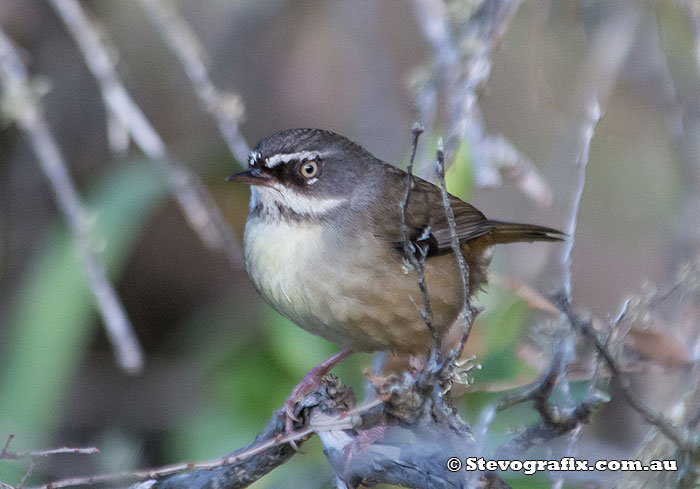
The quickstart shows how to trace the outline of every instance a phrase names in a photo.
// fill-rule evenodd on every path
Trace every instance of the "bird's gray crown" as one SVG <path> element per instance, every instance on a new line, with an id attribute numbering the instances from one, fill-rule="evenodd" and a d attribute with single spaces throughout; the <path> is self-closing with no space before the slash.
<path id="1" fill-rule="evenodd" d="M 251 153 L 249 159 L 251 166 L 265 167 L 270 168 L 292 161 L 302 161 L 342 155 L 351 155 L 360 159 L 371 155 L 359 145 L 340 135 L 326 130 L 307 128 L 297 128 L 282 131 L 261 140 L 255 147 Z"/>

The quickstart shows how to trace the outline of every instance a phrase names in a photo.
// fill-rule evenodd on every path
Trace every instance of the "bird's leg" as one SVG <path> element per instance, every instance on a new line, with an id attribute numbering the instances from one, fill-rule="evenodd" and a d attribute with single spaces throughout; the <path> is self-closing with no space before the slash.
<path id="1" fill-rule="evenodd" d="M 313 390 L 322 385 L 323 377 L 327 374 L 338 364 L 353 353 L 350 349 L 343 349 L 312 368 L 305 376 L 301 382 L 295 386 L 290 395 L 286 400 L 284 406 L 284 411 L 287 417 L 285 425 L 287 434 L 293 430 L 293 422 L 297 420 L 294 411 L 295 404 L 300 401 Z"/>
<path id="2" fill-rule="evenodd" d="M 414 378 L 418 373 L 423 370 L 427 362 L 427 358 L 425 354 L 421 355 L 409 355 L 409 371 Z"/>

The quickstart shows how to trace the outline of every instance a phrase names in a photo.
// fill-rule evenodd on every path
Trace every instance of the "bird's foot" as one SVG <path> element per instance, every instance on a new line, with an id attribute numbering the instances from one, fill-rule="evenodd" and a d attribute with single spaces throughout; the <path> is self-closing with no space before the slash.
<path id="1" fill-rule="evenodd" d="M 330 372 L 337 364 L 352 354 L 352 351 L 348 349 L 343 349 L 317 365 L 308 372 L 300 383 L 295 386 L 290 395 L 285 401 L 283 409 L 286 416 L 285 425 L 285 432 L 288 434 L 292 432 L 294 422 L 299 420 L 296 414 L 296 406 L 300 402 L 310 393 L 315 389 L 321 387 L 324 376 Z"/>

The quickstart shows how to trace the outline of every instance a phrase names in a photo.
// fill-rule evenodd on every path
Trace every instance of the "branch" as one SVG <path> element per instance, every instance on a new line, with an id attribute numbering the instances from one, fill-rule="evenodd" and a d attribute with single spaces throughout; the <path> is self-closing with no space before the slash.
<path id="1" fill-rule="evenodd" d="M 554 157 L 564 161 L 574 157 L 572 165 L 576 173 L 575 188 L 571 191 L 573 198 L 564 229 L 569 238 L 560 249 L 560 254 L 558 258 L 559 274 L 562 286 L 569 300 L 571 300 L 571 257 L 575 243 L 575 238 L 581 201 L 585 185 L 587 164 L 589 160 L 590 148 L 596 127 L 604 113 L 602 106 L 609 97 L 620 70 L 633 44 L 641 16 L 637 10 L 626 9 L 621 13 L 614 16 L 602 23 L 593 37 L 594 43 L 581 66 L 577 85 L 572 92 L 570 99 L 579 103 L 582 111 L 581 121 L 571 133 L 575 141 L 567 140 L 563 141 L 558 152 Z"/>
<path id="2" fill-rule="evenodd" d="M 561 409 L 555 422 L 545 421 L 527 428 L 504 443 L 496 449 L 493 459 L 508 459 L 517 458 L 531 448 L 538 445 L 542 445 L 554 439 L 570 433 L 582 424 L 587 422 L 595 409 L 606 401 L 600 398 L 594 397 L 586 400 L 572 409 Z"/>
<path id="3" fill-rule="evenodd" d="M 470 301 L 469 278 L 469 268 L 463 254 L 459 240 L 456 223 L 449 195 L 446 189 L 445 174 L 444 149 L 441 139 L 438 144 L 436 163 L 436 172 L 440 186 L 444 209 L 450 230 L 451 240 L 451 246 L 459 267 L 462 286 L 462 306 L 463 330 L 458 347 L 453 358 L 457 362 L 460 358 L 477 314 L 480 312 L 480 309 L 472 307 Z"/>
<path id="4" fill-rule="evenodd" d="M 0 452 L 0 459 L 8 459 L 15 460 L 23 458 L 30 458 L 45 457 L 58 454 L 96 454 L 101 452 L 96 447 L 83 448 L 74 448 L 64 447 L 53 449 L 38 450 L 23 452 L 12 452 L 8 451 L 9 446 L 15 435 L 13 434 L 9 434 L 4 447 Z"/>
<path id="5" fill-rule="evenodd" d="M 352 429 L 363 414 L 377 408 L 380 403 L 376 401 L 351 409 L 355 397 L 351 389 L 341 384 L 337 377 L 328 374 L 324 386 L 304 397 L 300 417 L 308 423 L 295 425 L 298 430 L 290 434 L 285 433 L 286 414 L 280 408 L 268 422 L 265 429 L 252 443 L 218 459 L 198 463 L 186 462 L 138 471 L 64 479 L 35 487 L 30 489 L 57 489 L 85 485 L 95 485 L 130 480 L 141 480 L 130 487 L 134 489 L 156 486 L 160 489 L 175 489 L 217 487 L 232 489 L 246 487 L 289 459 L 298 452 L 289 443 L 293 441 L 300 445 L 316 432 L 332 430 Z M 326 413 L 339 413 L 334 417 L 329 417 Z"/>
<path id="6" fill-rule="evenodd" d="M 581 128 L 582 140 L 579 154 L 574 164 L 578 172 L 575 189 L 567 223 L 565 227 L 565 232 L 570 238 L 564 241 L 564 245 L 562 248 L 561 261 L 563 264 L 563 271 L 562 284 L 567 297 L 571 298 L 572 288 L 571 257 L 575 242 L 575 236 L 578 220 L 580 206 L 585 186 L 586 178 L 586 170 L 589 160 L 590 146 L 596 128 L 602 117 L 602 111 L 595 94 L 593 94 L 586 109 L 587 117 Z"/>
<path id="7" fill-rule="evenodd" d="M 623 395 L 632 408 L 636 411 L 650 424 L 656 427 L 666 436 L 677 445 L 680 450 L 687 453 L 698 453 L 698 447 L 688 440 L 688 436 L 677 427 L 666 417 L 662 414 L 653 410 L 647 406 L 633 388 L 629 379 L 617 363 L 606 345 L 600 338 L 590 322 L 582 320 L 572 312 L 570 304 L 564 295 L 560 295 L 557 301 L 557 305 L 566 316 L 575 330 L 592 341 L 598 353 L 604 360 L 611 372 L 613 379 L 617 381 Z"/>
<path id="8" fill-rule="evenodd" d="M 178 58 L 193 85 L 195 92 L 206 110 L 216 119 L 221 133 L 227 143 L 232 154 L 241 164 L 245 164 L 250 150 L 239 130 L 239 121 L 243 114 L 243 105 L 238 94 L 224 94 L 218 91 L 211 80 L 208 70 L 203 60 L 203 50 L 197 37 L 179 13 L 173 3 L 166 3 L 161 0 L 141 0 L 141 4 L 148 14 L 152 22 L 160 32 L 166 43 Z"/>
<path id="9" fill-rule="evenodd" d="M 509 487 L 499 478 L 493 475 L 464 472 L 450 472 L 445 465 L 450 457 L 464 458 L 475 452 L 475 440 L 467 424 L 460 419 L 458 414 L 441 399 L 438 379 L 441 371 L 425 368 L 415 376 L 397 375 L 372 379 L 378 398 L 383 401 L 379 410 L 369 411 L 363 418 L 363 423 L 352 430 L 318 432 L 326 454 L 335 472 L 337 488 L 350 489 L 382 483 L 414 488 L 451 488 L 474 487 L 465 483 L 473 476 L 475 486 L 488 488 Z"/>
<path id="10" fill-rule="evenodd" d="M 119 297 L 109 281 L 105 265 L 98 253 L 93 227 L 94 221 L 78 194 L 58 145 L 48 126 L 35 89 L 29 81 L 26 69 L 8 38 L 0 30 L 0 78 L 3 88 L 3 107 L 11 115 L 28 138 L 42 170 L 52 189 L 58 207 L 72 235 L 78 256 L 104 322 L 105 328 L 120 367 L 128 373 L 138 373 L 142 368 L 144 363 L 142 350 Z"/>
<path id="11" fill-rule="evenodd" d="M 24 458 L 30 458 L 30 463 L 24 475 L 21 479 L 16 487 L 0 482 L 0 488 L 7 489 L 22 489 L 25 483 L 33 471 L 37 458 L 50 456 L 60 454 L 94 454 L 99 453 L 98 449 L 93 447 L 87 448 L 71 448 L 65 447 L 54 449 L 39 450 L 24 452 L 20 452 L 16 453 L 8 451 L 9 446 L 15 435 L 10 433 L 3 448 L 0 452 L 0 460 L 6 459 L 11 460 L 16 460 Z"/>
<path id="12" fill-rule="evenodd" d="M 533 446 L 544 443 L 552 439 L 572 432 L 583 423 L 587 422 L 594 409 L 607 401 L 600 396 L 590 395 L 580 404 L 574 408 L 564 409 L 553 404 L 550 399 L 563 368 L 564 362 L 564 353 L 560 349 L 554 356 L 547 371 L 541 380 L 533 387 L 528 388 L 521 392 L 504 397 L 496 408 L 497 412 L 522 403 L 532 401 L 542 420 L 540 424 L 529 427 L 503 444 L 496 450 L 495 459 L 512 458 L 523 453 Z"/>
<path id="13" fill-rule="evenodd" d="M 434 69 L 438 77 L 437 83 L 443 95 L 443 106 L 448 114 L 445 153 L 452 156 L 466 137 L 469 142 L 474 159 L 474 173 L 477 186 L 484 187 L 499 185 L 502 177 L 515 183 L 526 196 L 541 205 L 548 205 L 552 199 L 551 189 L 532 162 L 500 134 L 488 133 L 478 103 L 479 92 L 490 76 L 492 55 L 504 33 L 508 24 L 520 5 L 520 0 L 492 0 L 472 3 L 470 19 L 455 33 L 443 0 L 413 0 L 417 19 L 425 38 L 433 49 Z M 422 83 L 415 98 L 434 106 L 438 100 L 433 83 Z M 436 107 L 421 109 L 424 114 L 437 112 Z M 427 176 L 427 169 L 421 176 Z"/>
<path id="14" fill-rule="evenodd" d="M 415 124 L 412 131 L 413 136 L 411 153 L 407 170 L 407 178 L 406 187 L 403 199 L 399 204 L 401 215 L 401 227 L 404 257 L 416 273 L 419 287 L 422 295 L 423 305 L 423 309 L 419 311 L 426 325 L 430 332 L 433 342 L 433 354 L 438 356 L 441 348 L 441 340 L 432 323 L 433 317 L 424 273 L 425 255 L 425 251 L 413 242 L 409 235 L 406 214 L 414 179 L 413 168 L 419 138 L 425 129 L 419 124 Z"/>
<path id="15" fill-rule="evenodd" d="M 150 158 L 154 161 L 168 180 L 171 190 L 190 225 L 198 234 L 200 238 L 207 247 L 225 254 L 234 267 L 239 268 L 243 267 L 243 257 L 238 241 L 224 219 L 213 198 L 198 177 L 168 154 L 165 144 L 118 78 L 114 65 L 95 28 L 90 21 L 77 0 L 50 0 L 51 4 L 68 29 L 82 53 L 87 65 L 99 84 L 104 102 L 109 112 L 126 127 L 137 146 Z"/>

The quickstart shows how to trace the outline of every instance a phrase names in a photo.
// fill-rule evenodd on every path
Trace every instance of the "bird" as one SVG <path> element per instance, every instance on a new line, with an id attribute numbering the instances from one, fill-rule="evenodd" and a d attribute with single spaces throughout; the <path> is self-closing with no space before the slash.
<path id="1" fill-rule="evenodd" d="M 282 131 L 262 139 L 249 154 L 247 170 L 229 176 L 226 180 L 251 185 L 251 199 L 243 238 L 246 269 L 258 292 L 274 309 L 300 327 L 342 347 L 341 351 L 315 367 L 295 389 L 285 405 L 286 412 L 291 415 L 293 399 L 304 393 L 334 366 L 353 352 L 390 352 L 400 355 L 421 355 L 429 350 L 433 341 L 418 304 L 422 304 L 422 295 L 409 253 L 416 253 L 422 261 L 424 278 L 432 314 L 432 325 L 437 335 L 444 335 L 456 319 L 463 303 L 462 277 L 452 245 L 452 235 L 439 187 L 417 176 L 413 178 L 403 218 L 401 208 L 408 181 L 406 172 L 377 158 L 358 144 L 341 135 L 323 129 L 297 128 Z M 563 240 L 564 233 L 549 227 L 488 219 L 479 209 L 449 194 L 459 244 L 468 268 L 468 289 L 471 296 L 486 284 L 493 245 L 506 243 Z M 404 247 L 404 235 L 413 246 Z"/>

